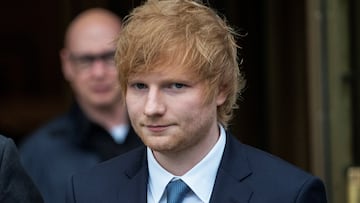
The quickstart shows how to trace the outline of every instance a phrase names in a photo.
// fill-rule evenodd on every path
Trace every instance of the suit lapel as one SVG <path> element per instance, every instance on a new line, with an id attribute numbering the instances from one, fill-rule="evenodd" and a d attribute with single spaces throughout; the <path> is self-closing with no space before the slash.
<path id="1" fill-rule="evenodd" d="M 233 203 L 244 203 L 249 202 L 253 191 L 249 185 L 245 181 L 252 173 L 247 160 L 246 156 L 243 151 L 243 148 L 239 142 L 231 135 L 227 133 L 227 139 L 226 144 L 221 162 L 218 170 L 216 179 L 212 194 L 210 201 L 212 203 L 222 202 Z"/>
<path id="2" fill-rule="evenodd" d="M 216 179 L 210 201 L 210 203 L 226 202 L 227 203 L 244 203 L 249 202 L 253 192 L 252 188 L 246 183 L 246 179 L 250 176 L 252 172 L 248 164 L 247 158 L 240 143 L 231 135 L 227 133 L 227 140 L 222 159 L 218 170 Z M 144 146 L 143 150 L 139 150 L 132 158 L 126 171 L 123 172 L 127 180 L 125 189 L 119 191 L 118 200 L 119 202 L 128 203 L 147 203 L 147 190 L 148 172 L 146 152 L 146 148 Z"/>
<path id="3" fill-rule="evenodd" d="M 118 202 L 127 203 L 147 203 L 147 189 L 148 173 L 146 153 L 146 147 L 145 149 L 140 151 L 132 157 L 136 160 L 132 162 L 124 173 L 128 181 L 125 184 L 125 189 L 120 190 L 118 194 Z"/>

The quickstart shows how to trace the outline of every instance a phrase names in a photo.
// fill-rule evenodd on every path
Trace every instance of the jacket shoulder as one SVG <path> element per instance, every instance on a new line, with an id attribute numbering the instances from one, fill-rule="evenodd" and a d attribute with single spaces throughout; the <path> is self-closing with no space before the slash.
<path id="1" fill-rule="evenodd" d="M 146 149 L 143 145 L 130 151 L 108 160 L 95 165 L 94 167 L 79 172 L 74 175 L 74 181 L 80 184 L 89 184 L 90 182 L 95 183 L 95 182 L 99 183 L 100 182 L 104 184 L 110 183 L 107 181 L 113 182 L 117 177 L 121 178 L 122 177 L 129 178 L 141 168 L 147 165 L 146 158 Z"/>
<path id="2" fill-rule="evenodd" d="M 124 196 L 128 196 L 130 193 L 139 192 L 137 187 L 146 186 L 147 169 L 146 154 L 146 148 L 142 146 L 140 147 L 109 160 L 101 163 L 89 169 L 79 172 L 72 176 L 68 185 L 66 199 L 67 197 L 67 202 L 118 202 L 120 193 Z"/>
<path id="3" fill-rule="evenodd" d="M 326 196 L 324 184 L 319 178 L 301 168 L 265 151 L 253 147 L 242 143 L 230 136 L 228 136 L 227 145 L 225 149 L 221 167 L 221 172 L 228 182 L 223 184 L 232 183 L 232 193 L 233 193 L 242 186 L 246 186 L 252 194 L 250 199 L 254 202 L 326 202 Z M 238 180 L 239 188 L 235 187 L 236 183 Z M 313 201 L 317 199 L 320 201 Z"/>

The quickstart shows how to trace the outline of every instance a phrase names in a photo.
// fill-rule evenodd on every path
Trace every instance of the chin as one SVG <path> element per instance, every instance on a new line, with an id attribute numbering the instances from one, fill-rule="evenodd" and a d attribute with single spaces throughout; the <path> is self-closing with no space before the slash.
<path id="1" fill-rule="evenodd" d="M 163 138 L 157 139 L 153 137 L 149 136 L 145 139 L 142 139 L 145 145 L 152 149 L 152 150 L 160 152 L 164 152 L 171 151 L 175 150 L 176 146 L 176 143 L 174 146 L 174 143 L 170 140 L 165 139 Z"/>
<path id="2" fill-rule="evenodd" d="M 108 106 L 113 104 L 116 103 L 117 99 L 116 101 L 116 98 L 108 96 L 99 96 L 93 99 L 93 104 L 97 105 L 98 106 Z"/>
<path id="3" fill-rule="evenodd" d="M 160 145 L 147 145 L 148 147 L 154 151 L 159 152 L 161 153 L 174 151 L 174 149 L 172 147 Z"/>

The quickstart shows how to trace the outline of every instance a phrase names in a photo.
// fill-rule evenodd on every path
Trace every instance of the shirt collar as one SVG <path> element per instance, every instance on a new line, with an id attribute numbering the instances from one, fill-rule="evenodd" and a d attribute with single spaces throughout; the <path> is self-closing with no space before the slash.
<path id="1" fill-rule="evenodd" d="M 217 172 L 222 156 L 225 146 L 226 140 L 226 136 L 224 128 L 219 124 L 220 132 L 219 138 L 217 142 L 207 155 L 196 165 L 184 175 L 180 177 L 176 177 L 167 171 L 156 161 L 150 148 L 147 148 L 148 163 L 149 171 L 149 184 L 148 189 L 155 201 L 155 202 L 159 202 L 162 197 L 166 187 L 168 183 L 174 178 L 180 178 L 188 185 L 198 198 L 199 198 L 204 202 L 209 202 L 215 181 L 216 176 Z"/>
<path id="2" fill-rule="evenodd" d="M 149 173 L 148 192 L 150 192 L 151 193 L 153 198 L 154 198 L 154 202 L 160 202 L 160 200 L 164 192 L 167 185 L 171 180 L 174 176 L 168 172 L 162 167 L 159 164 L 156 160 L 150 148 L 148 147 L 147 147 L 148 167 Z"/>
<path id="3" fill-rule="evenodd" d="M 115 126 L 110 130 L 110 134 L 115 142 L 118 144 L 123 144 L 125 141 L 127 137 L 129 130 L 129 126 L 124 124 L 120 124 L 120 125 Z"/>

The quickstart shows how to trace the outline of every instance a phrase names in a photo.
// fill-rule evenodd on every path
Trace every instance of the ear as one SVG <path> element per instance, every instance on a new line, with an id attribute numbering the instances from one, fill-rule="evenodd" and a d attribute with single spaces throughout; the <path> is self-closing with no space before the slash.
<path id="1" fill-rule="evenodd" d="M 219 89 L 219 90 L 216 97 L 216 102 L 217 106 L 221 106 L 225 101 L 227 99 L 227 95 L 225 89 L 224 85 L 223 87 L 222 85 Z"/>
<path id="2" fill-rule="evenodd" d="M 63 48 L 59 53 L 62 65 L 61 66 L 64 78 L 68 81 L 71 81 L 72 79 L 74 74 L 73 69 L 71 65 L 71 63 L 69 59 L 69 51 L 67 49 Z"/>

